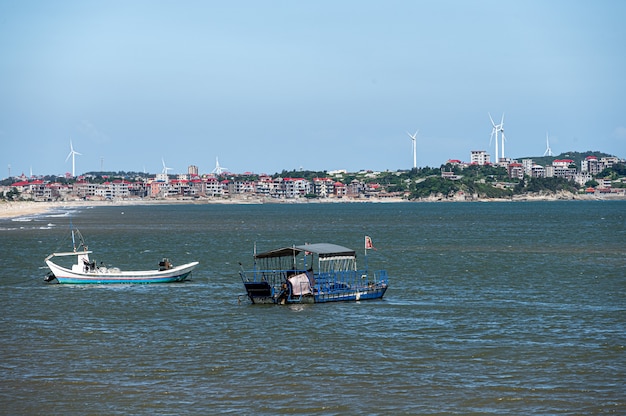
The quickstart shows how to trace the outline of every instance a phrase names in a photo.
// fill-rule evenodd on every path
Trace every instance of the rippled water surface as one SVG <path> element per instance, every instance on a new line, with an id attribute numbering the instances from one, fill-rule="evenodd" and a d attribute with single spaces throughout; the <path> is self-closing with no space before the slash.
<path id="1" fill-rule="evenodd" d="M 0 414 L 146 414 L 339 414 L 626 414 L 626 201 L 572 201 L 511 203 L 216 205 L 102 207 L 60 210 L 45 216 L 0 221 L 1 260 L 0 277 Z M 388 269 L 391 285 L 382 301 L 292 306 L 260 306 L 237 300 L 245 292 L 238 276 L 239 262 L 250 267 L 254 243 L 261 250 L 307 242 L 331 242 L 362 250 L 364 235 L 370 235 L 377 249 L 368 253 L 369 267 Z M 200 261 L 191 281 L 179 284 L 89 286 L 44 284 L 44 258 L 52 252 L 69 250 L 69 221 L 83 232 L 96 261 L 127 269 L 155 268 L 163 256 L 177 264 Z"/>

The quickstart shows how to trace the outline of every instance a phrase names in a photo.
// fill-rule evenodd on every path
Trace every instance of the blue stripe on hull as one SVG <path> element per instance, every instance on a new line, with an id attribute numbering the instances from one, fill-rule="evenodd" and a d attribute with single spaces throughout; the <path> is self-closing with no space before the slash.
<path id="1" fill-rule="evenodd" d="M 378 299 L 383 297 L 386 290 L 386 288 L 379 289 L 365 292 L 361 292 L 355 293 L 356 292 L 342 293 L 331 293 L 319 294 L 315 295 L 315 302 L 318 303 L 349 301 L 369 300 L 374 299 Z"/>
<path id="2" fill-rule="evenodd" d="M 125 278 L 85 278 L 57 277 L 58 282 L 62 284 L 147 284 L 182 282 L 192 273 L 188 272 L 178 276 L 163 277 L 161 278 L 156 277 L 150 278 L 137 278 L 133 279 Z"/>
<path id="3" fill-rule="evenodd" d="M 345 302 L 353 302 L 363 300 L 382 299 L 387 289 L 387 286 L 375 289 L 351 291 L 343 291 L 329 292 L 313 295 L 305 295 L 301 297 L 296 297 L 284 298 L 268 296 L 256 296 L 253 294 L 248 294 L 249 298 L 253 304 L 278 304 L 283 303 L 287 304 L 310 303 Z"/>

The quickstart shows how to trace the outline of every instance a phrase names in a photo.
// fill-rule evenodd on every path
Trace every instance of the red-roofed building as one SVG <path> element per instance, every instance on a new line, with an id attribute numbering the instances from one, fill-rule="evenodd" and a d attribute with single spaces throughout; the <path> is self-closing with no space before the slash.
<path id="1" fill-rule="evenodd" d="M 334 181 L 329 178 L 313 178 L 313 193 L 318 196 L 323 198 L 327 197 L 334 192 Z"/>
<path id="2" fill-rule="evenodd" d="M 340 197 L 344 197 L 347 193 L 347 189 L 346 185 L 341 182 L 338 181 L 333 184 L 334 193 L 335 196 Z"/>
<path id="3" fill-rule="evenodd" d="M 260 196 L 269 197 L 273 188 L 273 180 L 271 176 L 265 175 L 261 175 L 258 179 L 256 183 L 256 194 Z"/>
<path id="4" fill-rule="evenodd" d="M 568 166 L 574 163 L 574 161 L 570 159 L 556 159 L 552 162 L 552 166 L 557 167 L 561 166 L 564 167 L 570 167 Z"/>
<path id="5" fill-rule="evenodd" d="M 170 196 L 174 195 L 183 196 L 190 196 L 191 192 L 190 191 L 189 180 L 185 179 L 174 179 L 170 180 L 170 184 L 169 193 Z"/>
<path id="6" fill-rule="evenodd" d="M 574 180 L 576 173 L 576 167 L 569 167 L 575 162 L 570 159 L 557 159 L 553 161 L 552 166 L 546 167 L 546 177 L 559 177 L 564 178 L 570 180 Z"/>
<path id="7" fill-rule="evenodd" d="M 11 183 L 11 187 L 15 187 L 19 192 L 23 192 L 25 187 L 26 187 L 30 184 L 29 183 L 28 181 L 19 181 L 12 184 Z"/>
<path id="8" fill-rule="evenodd" d="M 22 180 L 14 183 L 9 187 L 17 189 L 24 198 L 37 199 L 43 199 L 45 196 L 45 192 L 46 188 L 44 182 L 41 180 L 36 180 L 32 181 Z"/>
<path id="9" fill-rule="evenodd" d="M 587 156 L 581 163 L 581 172 L 587 172 L 592 175 L 596 175 L 603 170 L 603 166 L 598 160 L 597 156 Z"/>
<path id="10" fill-rule="evenodd" d="M 309 181 L 303 178 L 284 178 L 283 182 L 284 196 L 287 198 L 298 198 L 303 197 L 311 192 L 311 187 Z"/>
<path id="11" fill-rule="evenodd" d="M 524 168 L 522 164 L 520 163 L 509 163 L 508 166 L 508 174 L 510 178 L 524 179 Z"/>
<path id="12" fill-rule="evenodd" d="M 383 189 L 383 188 L 380 184 L 376 183 L 366 183 L 365 186 L 364 193 L 366 197 L 377 196 L 380 194 Z"/>

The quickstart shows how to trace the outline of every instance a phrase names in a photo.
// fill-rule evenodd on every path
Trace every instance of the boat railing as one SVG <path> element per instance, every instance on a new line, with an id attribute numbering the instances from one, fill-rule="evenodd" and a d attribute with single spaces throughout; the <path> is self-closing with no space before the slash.
<path id="1" fill-rule="evenodd" d="M 374 277 L 376 282 L 381 284 L 388 285 L 388 275 L 386 270 L 379 270 L 374 272 Z"/>
<path id="2" fill-rule="evenodd" d="M 259 269 L 251 271 L 241 271 L 240 274 L 244 281 L 260 282 L 264 281 L 269 283 L 271 285 L 284 283 L 289 277 L 298 274 L 306 272 L 303 270 L 290 270 L 268 269 Z"/>
<path id="3" fill-rule="evenodd" d="M 388 283 L 388 276 L 386 270 L 381 270 L 368 273 L 366 270 L 345 270 L 341 271 L 336 271 L 318 272 L 314 274 L 313 289 L 320 292 L 330 292 L 345 291 L 382 285 L 386 286 Z M 304 270 L 257 269 L 250 271 L 240 271 L 241 278 L 245 282 L 267 282 L 274 290 L 280 290 L 281 286 L 292 276 L 301 273 L 305 273 Z"/>
<path id="4" fill-rule="evenodd" d="M 322 272 L 315 274 L 315 283 L 316 289 L 322 292 L 347 290 L 359 288 L 369 287 L 382 284 L 386 285 L 388 282 L 388 277 L 385 270 L 376 271 L 372 274 L 368 274 L 366 270 L 347 270 L 345 271 L 334 271 Z"/>

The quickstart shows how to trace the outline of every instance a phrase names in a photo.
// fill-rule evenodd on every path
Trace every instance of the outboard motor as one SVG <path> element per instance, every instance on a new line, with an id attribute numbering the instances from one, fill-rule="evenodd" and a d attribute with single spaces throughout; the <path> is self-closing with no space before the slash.
<path id="1" fill-rule="evenodd" d="M 49 271 L 44 278 L 44 281 L 48 283 L 53 282 L 56 278 L 52 271 Z"/>

